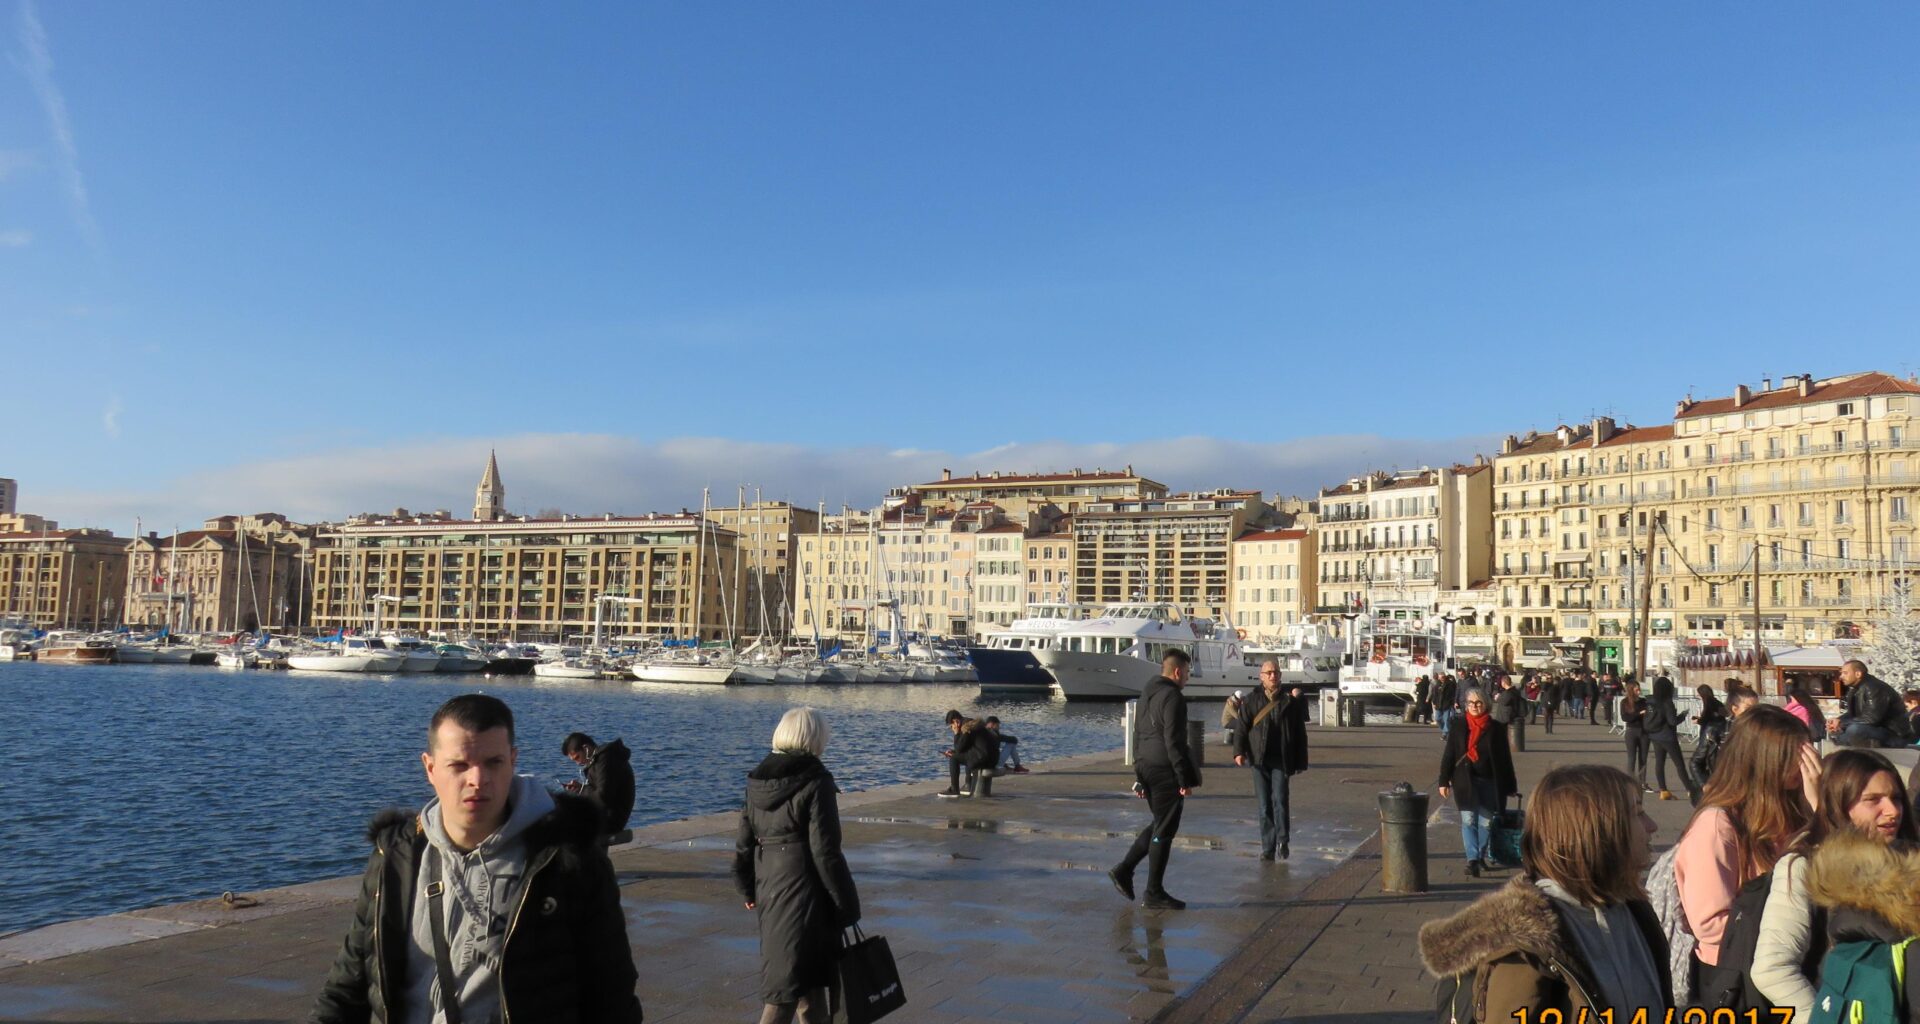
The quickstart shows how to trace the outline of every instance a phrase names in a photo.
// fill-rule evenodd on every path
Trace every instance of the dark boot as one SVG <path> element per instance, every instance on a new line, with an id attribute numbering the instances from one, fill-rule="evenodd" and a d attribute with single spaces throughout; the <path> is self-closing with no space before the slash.
<path id="1" fill-rule="evenodd" d="M 1131 903 L 1136 897 L 1131 880 L 1131 871 L 1124 866 L 1117 866 L 1109 870 L 1108 877 L 1116 889 Z"/>
<path id="2" fill-rule="evenodd" d="M 1170 856 L 1170 844 L 1157 839 L 1150 843 L 1148 858 L 1148 879 L 1146 889 L 1149 898 L 1155 894 L 1164 894 L 1165 890 L 1163 886 L 1164 876 Z"/>

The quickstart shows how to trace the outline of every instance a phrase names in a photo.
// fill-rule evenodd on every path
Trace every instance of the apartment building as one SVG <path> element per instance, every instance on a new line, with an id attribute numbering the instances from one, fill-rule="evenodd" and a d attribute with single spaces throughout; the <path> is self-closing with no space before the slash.
<path id="1" fill-rule="evenodd" d="M 1232 583 L 1230 568 L 1232 542 L 1252 525 L 1264 523 L 1268 508 L 1260 492 L 1222 488 L 1210 492 L 1136 498 L 1090 503 L 1072 517 L 1075 601 L 1104 605 L 1136 598 L 1174 603 L 1189 614 L 1227 621 Z"/>
<path id="2" fill-rule="evenodd" d="M 1675 564 L 1672 549 L 1654 546 L 1651 578 L 1644 570 L 1650 545 L 1660 535 L 1660 524 L 1675 491 L 1671 423 L 1650 427 L 1629 427 L 1594 444 L 1588 465 L 1589 499 L 1594 530 L 1592 555 L 1587 567 L 1592 598 L 1594 668 L 1619 672 L 1636 666 L 1644 591 L 1653 607 L 1648 629 L 1648 665 L 1673 665 L 1677 656 L 1672 572 Z"/>
<path id="3" fill-rule="evenodd" d="M 1025 529 L 1020 523 L 1004 521 L 981 529 L 975 540 L 976 549 L 973 574 L 974 628 L 978 633 L 1007 626 L 1022 616 L 1027 602 Z"/>
<path id="4" fill-rule="evenodd" d="M 910 486 L 901 493 L 915 496 L 925 507 L 958 510 L 972 504 L 987 503 L 998 507 L 1010 518 L 1020 522 L 1049 505 L 1069 514 L 1102 502 L 1163 498 L 1169 493 L 1166 485 L 1135 474 L 1130 465 L 1120 472 L 1075 469 L 1065 473 L 1029 474 L 994 472 L 955 478 L 949 470 L 942 470 L 941 480 Z"/>
<path id="5" fill-rule="evenodd" d="M 796 557 L 799 568 L 795 634 L 828 638 L 863 638 L 873 617 L 875 596 L 874 563 L 876 513 L 845 509 L 822 517 L 814 532 L 796 535 Z"/>
<path id="6" fill-rule="evenodd" d="M 522 640 L 555 639 L 592 633 L 597 603 L 611 634 L 720 640 L 740 634 L 738 534 L 694 513 L 626 517 L 606 516 L 460 521 L 441 517 L 365 518 L 323 530 L 316 541 L 312 621 L 320 628 L 365 627 L 377 620 L 387 627 Z"/>
<path id="7" fill-rule="evenodd" d="M 16 480 L 11 478 L 0 478 L 0 515 L 11 515 L 17 512 L 18 492 L 18 484 Z"/>
<path id="8" fill-rule="evenodd" d="M 1308 620 L 1316 603 L 1317 581 L 1316 551 L 1310 529 L 1257 530 L 1240 536 L 1232 544 L 1231 563 L 1233 582 L 1230 622 L 1251 637 L 1279 635 L 1287 626 Z"/>
<path id="9" fill-rule="evenodd" d="M 58 530 L 50 527 L 39 530 L 0 533 L 0 621 L 25 623 L 38 628 L 102 629 L 118 622 L 119 604 L 126 585 L 127 559 L 125 539 L 113 536 L 109 531 L 93 529 Z"/>
<path id="10" fill-rule="evenodd" d="M 1368 474 L 1321 491 L 1313 527 L 1318 593 L 1314 614 L 1333 621 L 1371 599 L 1419 601 L 1435 606 L 1441 592 L 1455 590 L 1488 577 L 1491 565 L 1491 467 L 1482 456 L 1472 464 Z"/>
<path id="11" fill-rule="evenodd" d="M 1589 559 L 1590 532 L 1587 470 L 1593 439 L 1613 433 L 1613 422 L 1603 418 L 1588 426 L 1560 426 L 1549 432 L 1506 437 L 1493 463 L 1494 578 L 1499 592 L 1499 631 L 1496 637 L 1501 661 L 1510 667 L 1539 667 L 1558 659 L 1572 664 L 1583 661 L 1590 626 Z M 1563 636 L 1562 614 L 1573 616 L 1565 630 L 1579 630 L 1579 637 Z"/>
<path id="12" fill-rule="evenodd" d="M 1676 551 L 1677 613 L 1694 647 L 1752 644 L 1752 608 L 1758 599 L 1761 639 L 1803 644 L 1859 634 L 1884 603 L 1892 577 L 1912 573 L 1916 553 L 1913 509 L 1920 500 L 1920 438 L 1913 433 L 1920 406 L 1920 382 L 1876 372 L 1816 380 L 1809 375 L 1790 378 L 1780 388 L 1738 386 L 1730 397 L 1679 403 L 1674 421 L 1675 485 L 1661 542 Z"/>
<path id="13" fill-rule="evenodd" d="M 1027 604 L 1072 601 L 1074 597 L 1074 557 L 1072 519 L 1069 515 L 1046 520 L 1026 536 L 1026 581 L 1025 596 Z"/>
<path id="14" fill-rule="evenodd" d="M 795 570 L 796 537 L 818 531 L 820 512 L 781 501 L 743 501 L 732 507 L 709 508 L 706 513 L 710 521 L 735 533 L 741 562 L 740 617 L 748 634 L 785 636 L 792 632 L 796 616 L 795 592 L 798 574 Z"/>
<path id="15" fill-rule="evenodd" d="M 122 621 L 134 627 L 169 627 L 182 632 L 230 632 L 295 629 L 301 625 L 310 600 L 308 557 L 313 529 L 292 523 L 276 513 L 251 516 L 224 516 L 209 520 L 201 528 L 172 535 L 148 534 L 129 542 Z"/>

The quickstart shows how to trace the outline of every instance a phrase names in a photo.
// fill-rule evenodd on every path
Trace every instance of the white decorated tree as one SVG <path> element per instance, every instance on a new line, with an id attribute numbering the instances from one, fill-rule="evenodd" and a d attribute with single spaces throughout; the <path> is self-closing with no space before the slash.
<path id="1" fill-rule="evenodd" d="M 1870 671 L 1897 690 L 1920 687 L 1920 617 L 1914 616 L 1915 582 L 1910 578 L 1896 578 L 1889 592 L 1887 603 L 1873 624 L 1873 645 L 1863 653 Z"/>

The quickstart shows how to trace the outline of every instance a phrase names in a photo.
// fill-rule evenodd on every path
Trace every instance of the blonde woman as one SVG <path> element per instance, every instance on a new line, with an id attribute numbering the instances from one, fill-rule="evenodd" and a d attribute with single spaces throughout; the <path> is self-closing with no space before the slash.
<path id="1" fill-rule="evenodd" d="M 773 734 L 772 751 L 748 776 L 746 798 L 738 828 L 733 876 L 746 908 L 759 912 L 764 1008 L 760 1024 L 824 1024 L 829 1020 L 828 990 L 840 931 L 860 920 L 860 909 L 854 883 L 842 852 L 836 783 L 820 759 L 830 735 L 825 719 L 813 708 L 796 708 L 785 713 Z"/>

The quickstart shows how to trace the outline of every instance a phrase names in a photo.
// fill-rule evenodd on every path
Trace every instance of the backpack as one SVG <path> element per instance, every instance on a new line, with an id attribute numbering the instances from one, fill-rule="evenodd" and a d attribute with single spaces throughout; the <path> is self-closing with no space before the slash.
<path id="1" fill-rule="evenodd" d="M 1840 943 L 1829 952 L 1823 961 L 1811 1024 L 1874 1024 L 1904 1020 L 1905 953 L 1914 939 L 1910 937 L 1894 944 L 1871 940 Z"/>
<path id="2" fill-rule="evenodd" d="M 1646 889 L 1651 904 L 1659 921 L 1670 950 L 1669 969 L 1675 1006 L 1690 1006 L 1692 1001 L 1691 964 L 1697 941 L 1687 927 L 1677 888 L 1675 869 L 1676 847 L 1669 849 L 1658 858 L 1649 871 Z"/>

